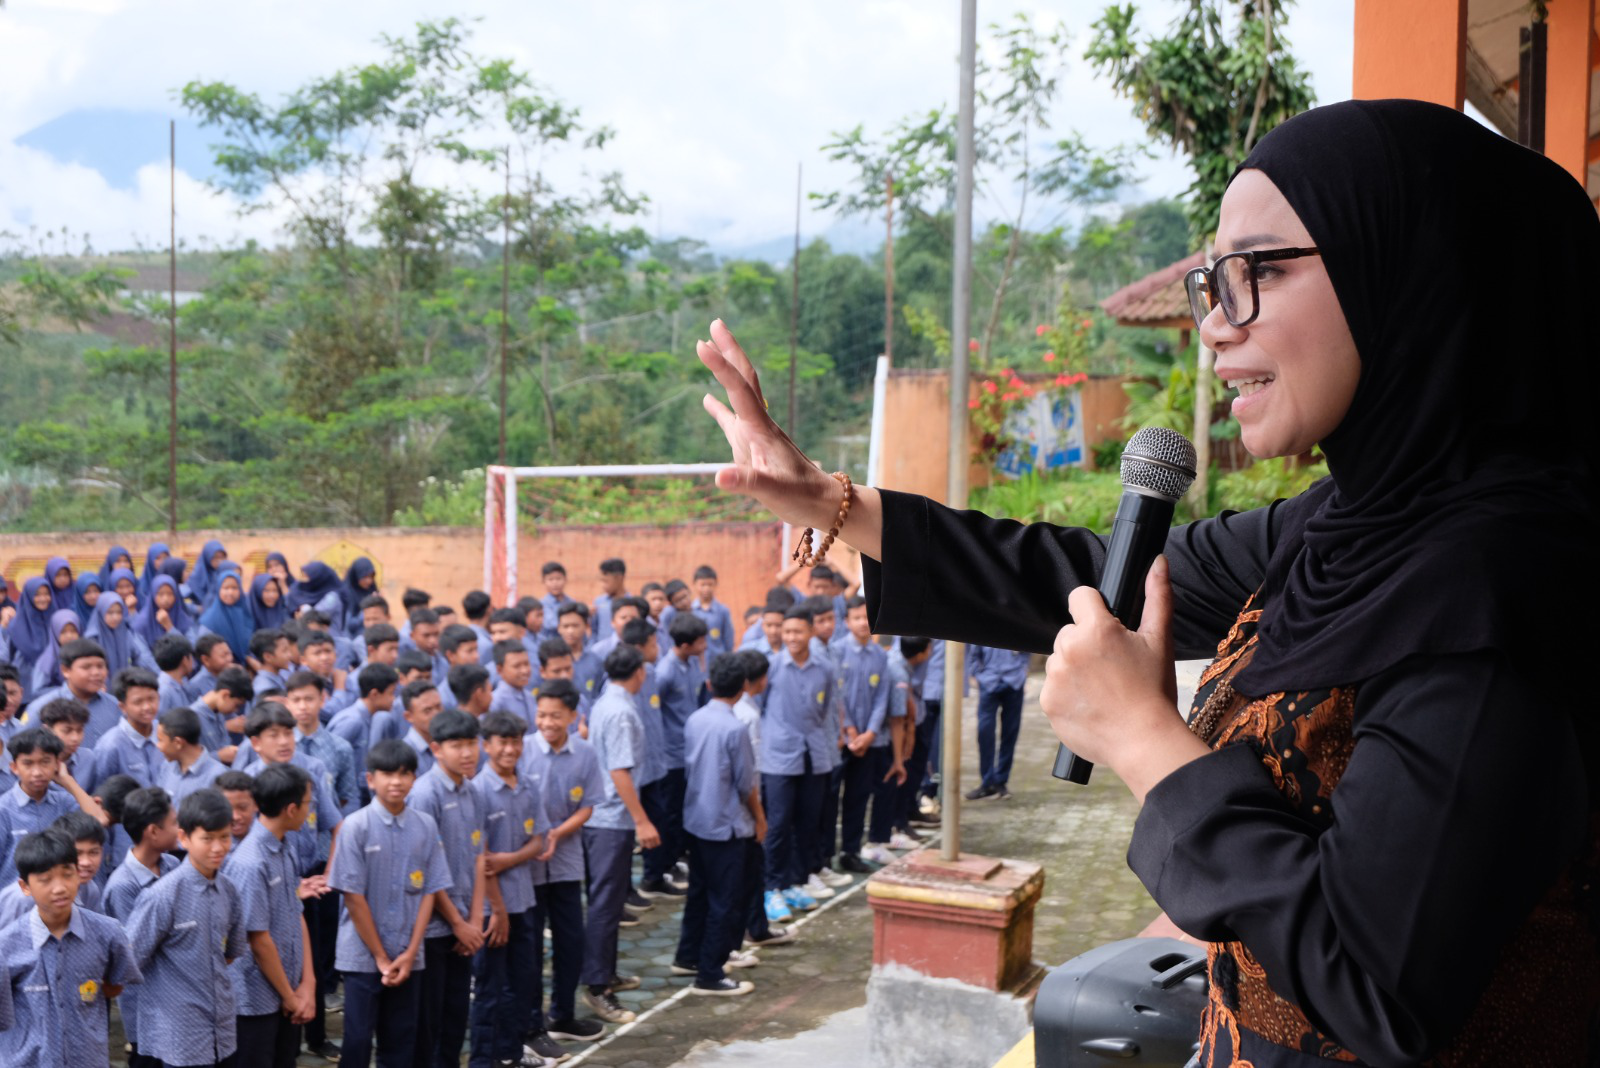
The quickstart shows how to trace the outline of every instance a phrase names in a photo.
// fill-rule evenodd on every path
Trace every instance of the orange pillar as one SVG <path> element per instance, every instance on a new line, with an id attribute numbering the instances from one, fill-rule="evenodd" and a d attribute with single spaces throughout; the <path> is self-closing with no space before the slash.
<path id="1" fill-rule="evenodd" d="M 1586 180 L 1589 139 L 1588 133 L 1591 108 L 1591 75 L 1595 65 L 1595 0 L 1547 0 L 1548 38 L 1546 120 L 1546 154 L 1582 182 Z"/>
<path id="2" fill-rule="evenodd" d="M 1355 0 L 1353 96 L 1359 99 L 1402 97 L 1427 100 L 1461 110 L 1465 94 L 1465 53 L 1468 0 Z"/>

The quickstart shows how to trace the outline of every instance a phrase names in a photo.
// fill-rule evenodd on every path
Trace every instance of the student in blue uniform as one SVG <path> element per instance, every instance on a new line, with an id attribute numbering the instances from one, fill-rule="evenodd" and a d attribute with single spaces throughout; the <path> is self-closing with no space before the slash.
<path id="1" fill-rule="evenodd" d="M 413 1064 L 420 1004 L 421 976 L 430 962 L 424 953 L 424 936 L 438 891 L 451 887 L 451 880 L 437 826 L 427 814 L 409 810 L 406 801 L 416 781 L 416 751 L 390 738 L 374 744 L 367 753 L 367 787 L 374 800 L 347 820 L 328 877 L 329 886 L 343 895 L 344 908 L 339 921 L 336 965 L 345 986 L 345 1031 L 339 1063 L 345 1068 L 368 1068 L 375 1044 L 383 1065 Z"/>
<path id="2" fill-rule="evenodd" d="M 288 676 L 283 702 L 296 722 L 294 730 L 296 750 L 318 759 L 326 767 L 331 778 L 333 794 L 340 812 L 346 815 L 359 807 L 359 791 L 352 747 L 344 738 L 325 729 L 321 713 L 327 693 L 327 682 L 324 677 L 309 669 L 300 669 Z"/>
<path id="3" fill-rule="evenodd" d="M 355 700 L 355 694 L 348 686 L 349 672 L 339 665 L 338 641 L 342 640 L 325 631 L 308 630 L 300 634 L 296 643 L 299 655 L 300 668 L 292 674 L 298 674 L 302 671 L 311 673 L 321 681 L 323 695 L 319 705 L 319 720 L 325 725 L 339 711 Z"/>
<path id="4" fill-rule="evenodd" d="M 79 888 L 75 900 L 76 905 L 97 913 L 104 914 L 103 891 L 97 880 L 103 861 L 106 832 L 98 820 L 81 811 L 71 811 L 57 818 L 47 829 L 65 833 L 73 840 L 78 860 Z M 33 908 L 33 904 L 20 880 L 0 888 L 0 930 Z"/>
<path id="5" fill-rule="evenodd" d="M 844 680 L 845 742 L 840 773 L 843 795 L 838 864 L 841 871 L 863 873 L 872 870 L 860 856 L 868 805 L 889 769 L 891 751 L 888 718 L 890 694 L 887 651 L 873 639 L 864 600 L 859 606 L 847 609 L 847 634 L 833 649 L 840 661 Z M 887 838 L 888 812 L 884 811 L 885 834 Z"/>
<path id="6" fill-rule="evenodd" d="M 131 841 L 127 854 L 109 877 L 104 889 L 105 914 L 128 926 L 136 909 L 139 898 L 162 878 L 177 868 L 180 862 L 170 851 L 178 845 L 179 831 L 176 812 L 167 793 L 158 787 L 134 789 L 123 799 L 121 823 Z M 129 1058 L 129 1068 L 159 1068 L 160 1062 L 143 1051 L 138 1026 L 138 990 L 129 990 L 123 997 L 120 1006 L 125 1035 L 133 1050 Z"/>
<path id="7" fill-rule="evenodd" d="M 436 688 L 432 683 L 416 680 L 405 684 L 401 691 L 401 699 L 405 709 L 403 721 L 408 727 L 400 740 L 418 754 L 419 768 L 419 779 L 431 770 L 435 762 L 435 757 L 431 747 L 431 722 L 441 710 L 441 700 Z M 375 732 L 374 743 L 378 739 Z"/>
<path id="8" fill-rule="evenodd" d="M 429 726 L 430 748 L 436 764 L 419 778 L 407 802 L 412 811 L 429 816 L 437 824 L 452 885 L 436 893 L 433 914 L 425 935 L 425 954 L 430 965 L 423 975 L 417 1047 L 425 1064 L 457 1064 L 465 1040 L 474 956 L 482 949 L 491 928 L 502 938 L 507 920 L 496 881 L 486 876 L 484 865 L 484 824 L 482 798 L 472 784 L 480 756 L 479 725 L 474 717 L 454 708 L 434 715 Z M 493 919 L 486 923 L 485 902 L 493 902 Z"/>
<path id="9" fill-rule="evenodd" d="M 259 815 L 241 841 L 236 842 L 221 871 L 238 890 L 250 951 L 230 969 L 236 1008 L 237 1068 L 293 1068 L 299 1052 L 302 1026 L 314 1016 L 316 982 L 313 972 L 309 934 L 297 892 L 299 878 L 284 836 L 302 827 L 311 809 L 313 789 L 309 774 L 293 764 L 267 766 L 251 783 L 250 791 Z"/>
<path id="10" fill-rule="evenodd" d="M 179 840 L 187 859 L 142 895 L 127 926 L 134 959 L 145 976 L 138 1007 L 140 1051 L 169 1067 L 226 1065 L 237 1048 L 236 1004 L 228 966 L 249 950 L 238 889 L 218 873 L 232 845 L 230 807 L 219 791 L 210 788 L 192 793 L 178 808 Z"/>
<path id="11" fill-rule="evenodd" d="M 578 1041 L 598 1040 L 604 1029 L 597 1021 L 575 1018 L 576 992 L 582 970 L 585 942 L 583 899 L 584 863 L 583 828 L 591 816 L 594 805 L 605 790 L 595 751 L 575 733 L 580 696 L 570 679 L 545 678 L 538 693 L 535 732 L 527 736 L 518 774 L 536 789 L 549 822 L 543 851 L 537 856 L 534 871 L 536 913 L 532 923 L 537 935 L 548 926 L 552 935 L 549 1013 L 543 1012 L 543 989 L 535 989 L 530 1027 L 533 1034 Z"/>
<path id="12" fill-rule="evenodd" d="M 230 646 L 222 635 L 214 633 L 202 633 L 195 640 L 195 655 L 200 667 L 188 681 L 186 687 L 192 702 L 215 687 L 222 671 L 231 666 L 243 666 L 236 663 Z"/>
<path id="13" fill-rule="evenodd" d="M 640 893 L 647 897 L 666 895 L 681 896 L 687 889 L 668 875 L 683 851 L 682 830 L 683 799 L 686 786 L 684 766 L 683 731 L 689 717 L 701 706 L 701 692 L 705 683 L 704 658 L 708 641 L 708 628 L 702 619 L 688 611 L 675 614 L 667 627 L 673 647 L 658 658 L 656 680 L 660 698 L 665 770 L 661 787 L 666 813 L 665 825 L 661 827 L 662 847 L 653 854 L 647 854 Z"/>
<path id="14" fill-rule="evenodd" d="M 482 590 L 473 589 L 463 596 L 462 609 L 466 624 L 474 630 L 478 637 L 480 646 L 480 657 L 493 644 L 487 627 L 492 604 L 489 594 Z"/>
<path id="15" fill-rule="evenodd" d="M 157 668 L 160 698 L 158 712 L 163 712 L 171 708 L 188 706 L 194 700 L 189 695 L 186 686 L 187 679 L 194 669 L 194 651 L 189 639 L 181 633 L 169 633 L 158 638 L 150 649 Z"/>
<path id="16" fill-rule="evenodd" d="M 684 823 L 689 851 L 689 887 L 673 969 L 675 974 L 694 974 L 691 994 L 710 996 L 737 996 L 751 993 L 754 984 L 729 978 L 724 967 L 748 967 L 756 964 L 754 956 L 740 951 L 753 879 L 747 869 L 748 843 L 765 838 L 766 826 L 752 744 L 747 730 L 732 711 L 747 681 L 744 667 L 738 655 L 726 653 L 711 661 L 708 682 L 711 700 L 691 716 L 685 730 L 687 785 Z"/>
<path id="17" fill-rule="evenodd" d="M 647 851 L 661 844 L 660 836 L 641 805 L 632 772 L 641 763 L 644 734 L 634 698 L 645 678 L 643 655 L 633 646 L 619 646 L 604 662 L 608 684 L 591 710 L 589 741 L 605 779 L 605 789 L 582 833 L 588 881 L 588 909 L 582 982 L 586 985 L 585 1002 L 593 1013 L 608 1023 L 626 1023 L 635 1017 L 616 1000 L 618 926 L 631 884 L 631 858 L 635 839 Z"/>
<path id="18" fill-rule="evenodd" d="M 494 643 L 492 651 L 493 662 L 498 674 L 498 681 L 494 687 L 491 700 L 491 710 L 515 714 L 531 724 L 536 713 L 536 700 L 530 687 L 533 675 L 532 665 L 527 650 L 519 640 L 509 639 Z"/>
<path id="19" fill-rule="evenodd" d="M 556 637 L 539 642 L 537 675 L 541 689 L 544 681 L 562 679 L 573 683 L 579 697 L 577 709 L 577 731 L 580 737 L 587 728 L 588 712 L 593 702 L 591 692 L 579 684 L 576 675 L 576 661 L 569 647 L 563 639 Z"/>
<path id="20" fill-rule="evenodd" d="M 692 587 L 694 595 L 692 610 L 707 626 L 707 661 L 735 648 L 736 637 L 732 617 L 728 607 L 715 598 L 718 581 L 717 572 L 708 565 L 700 565 L 693 574 Z"/>
<path id="21" fill-rule="evenodd" d="M 237 665 L 229 665 L 223 669 L 207 690 L 190 702 L 189 706 L 197 715 L 201 725 L 202 743 L 221 763 L 230 764 L 236 759 L 243 736 L 245 714 L 254 696 L 251 678 L 247 670 Z"/>
<path id="22" fill-rule="evenodd" d="M 565 592 L 568 577 L 564 567 L 559 561 L 548 561 L 541 566 L 541 582 L 546 592 L 540 599 L 544 608 L 542 632 L 537 636 L 542 640 L 556 636 L 559 608 L 568 598 Z"/>
<path id="23" fill-rule="evenodd" d="M 102 866 L 97 881 L 103 894 L 113 873 L 119 868 L 133 844 L 122 824 L 124 802 L 130 794 L 140 789 L 136 781 L 127 776 L 117 775 L 103 780 L 97 785 L 94 796 L 106 818 L 110 821 L 107 827 L 108 836 Z"/>
<path id="24" fill-rule="evenodd" d="M 368 663 L 356 673 L 358 699 L 337 713 L 327 725 L 328 732 L 345 740 L 351 749 L 353 768 L 357 770 L 359 802 L 364 805 L 371 801 L 364 782 L 365 756 L 370 746 L 373 718 L 379 710 L 387 712 L 394 706 L 399 677 L 393 666 L 383 663 Z"/>
<path id="25" fill-rule="evenodd" d="M 573 663 L 572 679 L 579 692 L 591 701 L 596 699 L 606 680 L 602 661 L 586 648 L 591 640 L 589 609 L 579 602 L 567 601 L 559 608 L 558 637 L 566 644 Z M 587 730 L 587 709 L 580 709 L 580 735 Z"/>
<path id="26" fill-rule="evenodd" d="M 447 709 L 459 708 L 459 703 L 448 683 L 450 669 L 456 666 L 478 666 L 478 639 L 476 633 L 469 627 L 463 624 L 453 624 L 442 630 L 439 642 L 439 651 L 444 660 L 445 670 L 443 676 L 436 676 L 435 683 L 440 689 L 443 707 Z"/>
<path id="27" fill-rule="evenodd" d="M 83 744 L 94 747 L 102 736 L 121 720 L 122 714 L 116 699 L 104 691 L 107 674 L 105 651 L 92 639 L 80 638 L 62 645 L 58 654 L 64 681 L 62 686 L 35 695 L 27 707 L 25 723 L 34 724 L 33 716 L 52 699 L 69 697 L 79 701 L 89 710 L 89 719 Z"/>
<path id="28" fill-rule="evenodd" d="M 974 645 L 967 648 L 966 672 L 978 685 L 977 737 L 981 782 L 964 796 L 971 801 L 1009 797 L 1008 782 L 1021 723 L 1024 688 L 1027 676 L 1030 653 Z M 995 746 L 997 722 L 999 738 L 998 753 Z"/>
<path id="29" fill-rule="evenodd" d="M 515 714 L 495 711 L 481 718 L 481 736 L 486 762 L 471 783 L 480 796 L 485 825 L 484 872 L 497 881 L 507 921 L 506 941 L 497 945 L 491 940 L 475 958 L 471 1015 L 472 1053 L 468 1068 L 497 1068 L 522 1065 L 523 1035 L 534 1009 L 534 997 L 540 981 L 535 970 L 542 970 L 541 934 L 532 928 L 536 914 L 533 872 L 536 857 L 543 852 L 547 822 L 537 787 L 518 771 L 530 723 Z M 562 1056 L 565 1051 L 546 1036 L 540 1036 L 540 1045 L 529 1045 L 541 1057 Z"/>
<path id="30" fill-rule="evenodd" d="M 611 632 L 610 615 L 612 602 L 618 598 L 626 596 L 626 564 L 622 559 L 613 557 L 602 560 L 599 565 L 599 580 L 601 591 L 593 603 L 593 614 L 590 622 L 592 635 L 598 637 Z"/>
<path id="31" fill-rule="evenodd" d="M 217 777 L 229 769 L 204 749 L 199 716 L 190 708 L 180 706 L 161 713 L 157 719 L 155 745 L 165 761 L 155 782 L 172 796 L 175 805 L 180 805 L 185 798 L 197 790 L 212 786 Z"/>
<path id="32" fill-rule="evenodd" d="M 411 640 L 414 650 L 428 657 L 431 669 L 430 679 L 437 686 L 445 685 L 449 664 L 440 649 L 439 642 L 442 630 L 438 613 L 430 608 L 423 607 L 411 611 L 409 619 Z"/>
<path id="33" fill-rule="evenodd" d="M 155 673 L 139 668 L 127 668 L 117 673 L 112 682 L 112 692 L 118 702 L 122 719 L 96 743 L 96 762 L 101 775 L 128 774 L 144 786 L 157 785 L 165 760 L 156 744 L 154 725 L 159 705 L 159 687 Z"/>
<path id="34" fill-rule="evenodd" d="M 604 634 L 597 637 L 587 645 L 588 651 L 602 661 L 612 648 L 622 641 L 622 633 L 627 623 L 635 619 L 642 619 L 648 612 L 648 604 L 643 598 L 630 596 L 617 597 L 611 602 L 610 625 Z"/>
<path id="35" fill-rule="evenodd" d="M 117 997 L 126 985 L 140 983 L 141 975 L 119 923 L 74 905 L 80 883 L 75 845 L 66 833 L 52 829 L 18 838 L 15 850 L 18 874 L 34 908 L 0 932 L 0 1062 L 12 1067 L 70 1065 L 86 1068 L 109 1065 L 108 1000 Z"/>
<path id="36" fill-rule="evenodd" d="M 7 744 L 15 784 L 0 796 L 0 886 L 18 879 L 11 850 L 23 835 L 44 830 L 63 814 L 81 808 L 80 801 L 56 782 L 63 746 L 57 735 L 42 728 L 34 727 L 17 732 Z"/>
<path id="37" fill-rule="evenodd" d="M 63 748 L 61 760 L 67 773 L 79 786 L 92 795 L 105 776 L 99 774 L 95 751 L 82 745 L 88 720 L 88 711 L 79 701 L 69 698 L 57 698 L 46 704 L 39 712 L 39 724 L 62 740 Z"/>
<path id="38" fill-rule="evenodd" d="M 257 697 L 285 692 L 286 678 L 293 668 L 294 640 L 284 631 L 274 628 L 255 630 L 249 640 L 250 657 L 260 664 L 253 681 L 254 691 Z"/>
<path id="39" fill-rule="evenodd" d="M 477 663 L 465 664 L 453 664 L 450 671 L 448 688 L 454 700 L 456 709 L 479 719 L 492 708 L 493 694 L 489 671 Z"/>

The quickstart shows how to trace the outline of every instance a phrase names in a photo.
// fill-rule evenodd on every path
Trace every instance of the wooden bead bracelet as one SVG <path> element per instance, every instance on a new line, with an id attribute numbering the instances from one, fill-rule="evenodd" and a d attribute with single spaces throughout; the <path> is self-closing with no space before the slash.
<path id="1" fill-rule="evenodd" d="M 843 489 L 843 495 L 835 521 L 824 537 L 816 552 L 812 553 L 812 528 L 806 528 L 792 554 L 792 560 L 806 567 L 814 567 L 823 561 L 846 520 L 853 500 L 853 484 L 848 474 L 841 471 L 833 472 L 832 477 L 839 481 Z"/>

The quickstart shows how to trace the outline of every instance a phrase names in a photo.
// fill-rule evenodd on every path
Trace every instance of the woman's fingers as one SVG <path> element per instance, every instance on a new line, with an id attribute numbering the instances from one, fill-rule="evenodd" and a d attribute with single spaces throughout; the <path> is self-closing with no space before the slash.
<path id="1" fill-rule="evenodd" d="M 703 364 L 713 375 L 726 392 L 733 411 L 739 418 L 753 421 L 769 419 L 765 403 L 754 386 L 733 365 L 716 345 L 706 341 L 699 341 L 697 345 L 697 354 Z"/>
<path id="2" fill-rule="evenodd" d="M 742 348 L 724 322 L 719 317 L 710 324 L 711 341 L 719 350 L 732 367 L 749 383 L 758 398 L 764 400 L 757 373 Z"/>

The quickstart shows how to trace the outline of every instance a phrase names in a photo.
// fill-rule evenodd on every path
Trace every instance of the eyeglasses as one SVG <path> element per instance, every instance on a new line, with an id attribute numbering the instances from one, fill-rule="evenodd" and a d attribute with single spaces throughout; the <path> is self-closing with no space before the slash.
<path id="1" fill-rule="evenodd" d="M 1294 259 L 1321 254 L 1315 247 L 1292 247 L 1231 253 L 1218 258 L 1210 268 L 1196 267 L 1185 274 L 1185 286 L 1193 318 L 1198 327 L 1214 307 L 1220 303 L 1228 323 L 1236 328 L 1246 326 L 1256 319 L 1260 310 L 1258 289 L 1259 265 L 1266 262 Z"/>

